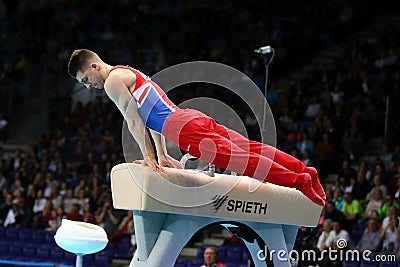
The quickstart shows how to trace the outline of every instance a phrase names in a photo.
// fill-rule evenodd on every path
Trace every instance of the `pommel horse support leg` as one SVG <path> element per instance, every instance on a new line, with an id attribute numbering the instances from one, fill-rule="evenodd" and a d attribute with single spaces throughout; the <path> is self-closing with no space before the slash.
<path id="1" fill-rule="evenodd" d="M 218 223 L 243 240 L 254 262 L 256 267 L 263 267 L 267 266 L 264 253 L 266 249 L 260 246 L 255 237 L 262 240 L 267 246 L 275 266 L 291 266 L 289 253 L 293 248 L 297 232 L 299 226 L 315 226 L 318 221 L 322 208 L 309 200 L 300 191 L 267 183 L 261 183 L 249 177 L 220 174 L 210 177 L 198 171 L 190 170 L 179 170 L 165 168 L 164 174 L 153 172 L 150 168 L 131 163 L 124 163 L 115 166 L 112 170 L 111 179 L 111 184 L 114 208 L 134 210 L 134 219 L 137 250 L 131 262 L 130 267 L 158 267 L 173 266 L 182 249 L 196 232 L 208 225 Z"/>

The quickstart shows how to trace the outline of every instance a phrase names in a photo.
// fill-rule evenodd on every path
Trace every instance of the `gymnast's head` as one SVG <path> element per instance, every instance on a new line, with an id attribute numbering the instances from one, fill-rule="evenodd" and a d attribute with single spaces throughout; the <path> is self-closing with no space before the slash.
<path id="1" fill-rule="evenodd" d="M 88 88 L 93 87 L 99 89 L 103 89 L 105 80 L 108 75 L 107 66 L 100 58 L 96 53 L 90 50 L 86 49 L 74 50 L 70 57 L 68 65 L 68 73 L 71 77 L 75 79 L 80 83 L 84 84 Z"/>

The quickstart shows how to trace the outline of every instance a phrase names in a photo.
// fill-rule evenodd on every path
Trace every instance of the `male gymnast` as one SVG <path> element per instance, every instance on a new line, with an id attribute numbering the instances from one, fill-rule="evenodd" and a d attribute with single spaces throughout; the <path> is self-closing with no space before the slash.
<path id="1" fill-rule="evenodd" d="M 127 122 L 128 128 L 138 145 L 143 155 L 143 160 L 137 161 L 157 171 L 162 171 L 162 166 L 183 168 L 179 162 L 168 155 L 165 144 L 165 138 L 171 141 L 188 153 L 204 161 L 213 163 L 217 166 L 267 182 L 283 186 L 295 188 L 300 191 L 313 202 L 321 206 L 325 204 L 325 193 L 319 181 L 317 172 L 315 168 L 309 167 L 297 159 L 269 145 L 249 140 L 238 133 L 218 123 L 213 119 L 197 110 L 180 108 L 170 101 L 163 90 L 147 76 L 132 67 L 119 65 L 112 66 L 104 62 L 95 52 L 85 49 L 79 49 L 72 52 L 68 65 L 68 74 L 88 88 L 92 87 L 104 90 L 109 97 L 117 106 Z M 146 127 L 150 130 L 156 149 L 155 155 Z"/>

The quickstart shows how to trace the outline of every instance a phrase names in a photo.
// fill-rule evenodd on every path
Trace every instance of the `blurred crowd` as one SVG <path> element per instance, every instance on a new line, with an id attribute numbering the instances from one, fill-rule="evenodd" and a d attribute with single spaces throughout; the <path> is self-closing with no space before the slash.
<path id="1" fill-rule="evenodd" d="M 95 223 L 103 226 L 109 235 L 116 238 L 133 233 L 131 214 L 112 208 L 110 190 L 110 171 L 113 166 L 124 161 L 121 136 L 122 119 L 117 108 L 101 97 L 86 103 L 78 102 L 73 105 L 70 93 L 73 89 L 55 88 L 67 80 L 66 65 L 70 52 L 77 47 L 93 49 L 113 64 L 129 64 L 150 75 L 168 66 L 190 60 L 211 60 L 227 64 L 244 72 L 263 90 L 265 79 L 265 69 L 262 59 L 251 53 L 254 49 L 270 43 L 277 51 L 270 69 L 269 104 L 275 118 L 278 148 L 297 157 L 308 165 L 317 167 L 322 182 L 326 182 L 329 175 L 338 178 L 326 188 L 328 200 L 318 228 L 301 230 L 299 238 L 313 236 L 311 246 L 322 250 L 335 245 L 338 236 L 349 239 L 358 250 L 372 247 L 358 245 L 364 234 L 377 231 L 376 238 L 379 242 L 373 251 L 397 254 L 400 248 L 400 239 L 393 237 L 399 226 L 400 164 L 399 122 L 397 116 L 400 106 L 391 104 L 399 100 L 400 70 L 399 60 L 400 24 L 392 23 L 378 30 L 366 30 L 362 28 L 370 22 L 365 10 L 382 11 L 370 1 L 303 1 L 288 1 L 276 3 L 259 1 L 233 1 L 216 3 L 209 1 L 137 1 L 97 1 L 94 7 L 89 2 L 68 0 L 52 1 L 3 1 L 0 36 L 0 141 L 6 141 L 6 132 L 1 130 L 12 120 L 11 115 L 37 90 L 36 86 L 44 81 L 49 95 L 50 125 L 41 138 L 26 150 L 17 149 L 9 155 L 0 146 L 0 224 L 6 227 L 30 227 L 55 231 L 63 218 Z M 245 123 L 251 139 L 260 139 L 259 128 L 244 102 L 214 85 L 189 85 L 186 89 L 170 94 L 171 98 L 176 104 L 200 95 L 222 100 L 235 110 Z M 330 61 L 311 61 L 318 52 L 329 48 L 336 49 Z M 381 140 L 382 149 L 367 157 L 367 144 L 374 139 Z M 296 76 L 283 88 L 278 88 L 277 83 L 296 69 Z M 310 64 L 308 69 L 298 70 L 304 64 Z M 351 36 L 358 31 L 363 34 Z"/>

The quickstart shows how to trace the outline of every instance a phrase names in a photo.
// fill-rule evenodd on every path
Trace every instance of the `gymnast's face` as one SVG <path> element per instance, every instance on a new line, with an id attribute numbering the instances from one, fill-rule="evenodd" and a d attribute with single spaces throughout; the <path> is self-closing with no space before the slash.
<path id="1" fill-rule="evenodd" d="M 89 68 L 85 69 L 87 70 L 79 71 L 77 72 L 76 79 L 79 83 L 84 84 L 87 88 L 91 88 L 91 87 L 99 89 L 103 89 L 104 87 L 104 83 L 105 81 L 101 74 L 100 69 L 100 65 L 96 63 L 92 63 Z"/>

